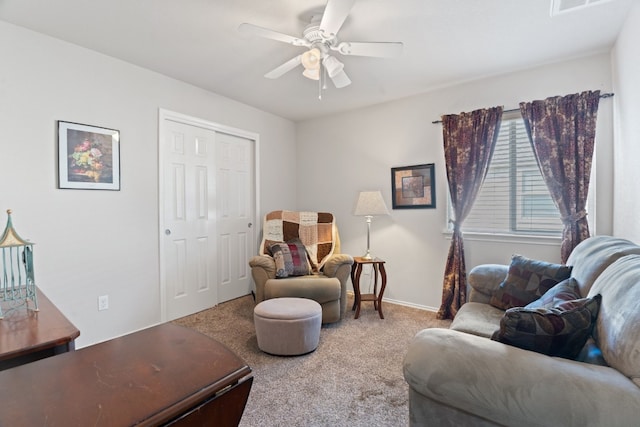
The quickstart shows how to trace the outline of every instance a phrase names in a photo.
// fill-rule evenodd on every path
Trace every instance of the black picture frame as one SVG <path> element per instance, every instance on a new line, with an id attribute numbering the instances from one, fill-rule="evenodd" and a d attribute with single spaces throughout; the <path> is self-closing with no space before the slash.
<path id="1" fill-rule="evenodd" d="M 433 163 L 391 168 L 392 198 L 392 205 L 393 209 L 427 209 L 436 207 L 435 181 L 435 166 Z"/>
<path id="2" fill-rule="evenodd" d="M 120 134 L 118 130 L 83 124 L 63 121 L 58 121 L 58 189 L 120 190 Z"/>

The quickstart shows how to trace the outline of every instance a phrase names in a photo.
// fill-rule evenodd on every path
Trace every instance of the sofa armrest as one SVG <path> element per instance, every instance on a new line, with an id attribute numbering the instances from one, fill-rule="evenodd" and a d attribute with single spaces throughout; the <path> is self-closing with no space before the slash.
<path id="1" fill-rule="evenodd" d="M 322 269 L 323 274 L 328 277 L 335 277 L 339 279 L 341 285 L 340 308 L 341 318 L 343 317 L 347 307 L 346 302 L 347 298 L 346 293 L 353 263 L 353 258 L 351 255 L 343 254 L 334 254 L 325 263 Z"/>
<path id="2" fill-rule="evenodd" d="M 275 278 L 276 270 L 275 262 L 272 257 L 265 255 L 253 256 L 249 261 L 252 275 L 256 288 L 256 302 L 260 302 L 264 300 L 264 288 L 267 280 Z"/>
<path id="3" fill-rule="evenodd" d="M 403 364 L 404 376 L 412 390 L 431 400 L 494 422 L 501 425 L 545 426 L 556 425 L 602 426 L 624 426 L 637 424 L 637 415 L 640 411 L 640 389 L 629 379 L 613 368 L 588 364 L 565 359 L 552 357 L 506 345 L 489 339 L 446 329 L 427 329 L 418 333 L 411 342 Z"/>
<path id="4" fill-rule="evenodd" d="M 468 279 L 468 283 L 471 289 L 468 298 L 469 302 L 473 302 L 488 303 L 493 293 L 505 279 L 507 276 L 509 266 L 498 264 L 483 264 L 475 267 L 469 272 Z"/>

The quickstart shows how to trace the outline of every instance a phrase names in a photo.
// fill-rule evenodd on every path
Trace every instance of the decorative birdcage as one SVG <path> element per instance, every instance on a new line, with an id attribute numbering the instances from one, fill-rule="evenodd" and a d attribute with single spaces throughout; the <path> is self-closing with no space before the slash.
<path id="1" fill-rule="evenodd" d="M 11 217 L 11 210 L 7 210 L 8 218 L 4 232 L 0 238 L 0 250 L 2 269 L 0 280 L 0 319 L 3 319 L 3 304 L 9 311 L 24 306 L 28 309 L 37 311 L 38 309 L 33 262 L 33 244 L 21 238 L 14 229 Z M 29 300 L 32 304 L 30 308 Z"/>

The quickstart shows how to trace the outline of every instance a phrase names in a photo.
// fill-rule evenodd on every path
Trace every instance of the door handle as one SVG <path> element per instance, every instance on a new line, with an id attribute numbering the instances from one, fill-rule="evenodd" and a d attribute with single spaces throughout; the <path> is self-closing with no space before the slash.
<path id="1" fill-rule="evenodd" d="M 251 228 L 253 224 L 250 222 L 248 224 L 248 228 Z"/>
<path id="2" fill-rule="evenodd" d="M 169 229 L 165 229 L 165 235 L 167 235 L 167 236 L 171 234 L 171 230 Z"/>

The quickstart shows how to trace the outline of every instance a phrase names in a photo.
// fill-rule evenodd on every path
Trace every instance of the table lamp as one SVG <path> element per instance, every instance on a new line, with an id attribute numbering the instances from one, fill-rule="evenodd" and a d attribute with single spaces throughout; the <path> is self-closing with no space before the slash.
<path id="1" fill-rule="evenodd" d="M 380 215 L 388 215 L 389 213 L 380 191 L 362 191 L 359 195 L 355 210 L 354 215 L 359 216 L 365 216 L 367 225 L 367 248 L 366 253 L 362 258 L 367 259 L 371 259 L 373 258 L 370 252 L 370 229 L 373 216 Z"/>

